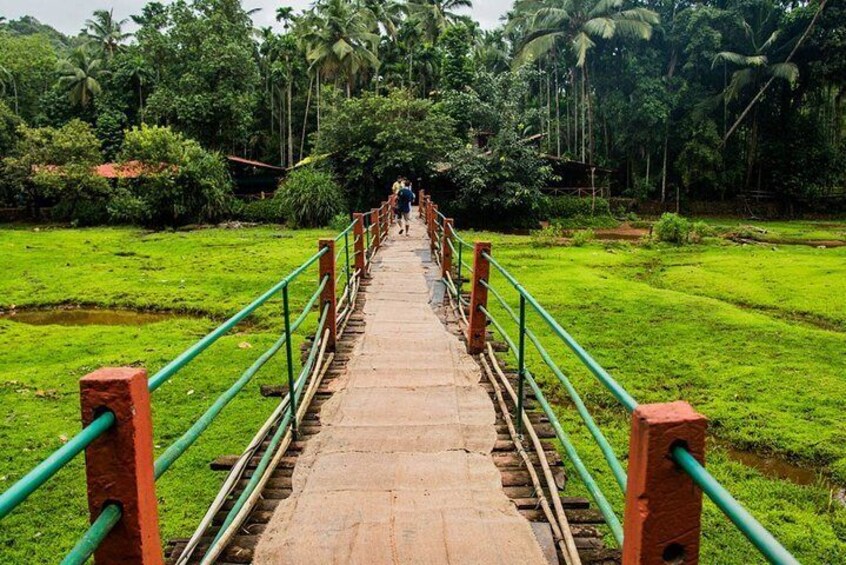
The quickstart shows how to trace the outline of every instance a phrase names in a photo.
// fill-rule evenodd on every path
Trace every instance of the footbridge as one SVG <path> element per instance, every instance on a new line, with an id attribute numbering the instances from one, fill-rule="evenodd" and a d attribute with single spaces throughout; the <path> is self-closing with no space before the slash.
<path id="1" fill-rule="evenodd" d="M 55 556 L 62 563 L 140 564 L 233 563 L 524 563 L 609 564 L 698 563 L 703 493 L 748 537 L 752 547 L 772 563 L 797 562 L 705 469 L 705 418 L 684 401 L 640 405 L 558 322 L 496 258 L 492 244 L 463 237 L 426 194 L 422 194 L 409 232 L 400 234 L 392 221 L 392 201 L 355 217 L 336 238 L 319 240 L 314 256 L 150 377 L 140 368 L 102 368 L 80 380 L 83 430 L 0 495 L 0 520 L 11 512 L 26 512 L 26 498 L 84 452 L 91 525 L 68 555 Z M 276 399 L 263 427 L 245 431 L 243 453 L 220 456 L 209 464 L 221 474 L 221 489 L 192 534 L 176 540 L 161 540 L 155 484 L 197 440 L 272 357 L 284 354 L 286 374 L 278 385 L 261 387 L 261 394 Z M 154 451 L 151 407 L 157 389 L 262 306 L 281 302 L 284 331 L 170 446 Z M 591 415 L 584 400 L 549 352 L 553 346 L 570 352 L 600 381 L 622 410 L 632 414 L 626 464 Z M 583 460 L 558 416 L 571 410 L 599 447 L 609 480 L 597 481 L 592 471 L 600 462 Z M 294 280 L 316 280 L 312 296 L 295 312 L 287 291 Z M 527 320 L 527 311 L 558 339 L 555 343 L 543 342 Z M 306 327 L 316 327 L 298 352 L 291 338 Z M 599 484 L 613 484 L 613 496 Z"/>

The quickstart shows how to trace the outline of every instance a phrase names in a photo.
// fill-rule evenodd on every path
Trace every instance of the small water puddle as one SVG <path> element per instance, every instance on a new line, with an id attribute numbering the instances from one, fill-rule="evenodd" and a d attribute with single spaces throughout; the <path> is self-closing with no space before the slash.
<path id="1" fill-rule="evenodd" d="M 142 312 L 127 310 L 100 309 L 84 308 L 58 308 L 56 309 L 34 310 L 14 310 L 0 313 L 0 319 L 6 319 L 26 324 L 39 326 L 46 325 L 76 326 L 93 325 L 116 326 L 137 326 L 149 324 L 177 317 L 176 313 Z"/>
<path id="2" fill-rule="evenodd" d="M 778 457 L 763 455 L 754 452 L 738 449 L 717 441 L 718 446 L 727 454 L 728 458 L 758 471 L 765 476 L 788 481 L 799 486 L 823 486 L 832 492 L 832 499 L 840 505 L 846 507 L 846 489 L 833 483 L 825 476 L 813 468 L 797 465 Z"/>
<path id="3" fill-rule="evenodd" d="M 798 485 L 814 485 L 818 483 L 821 475 L 812 468 L 795 465 L 783 459 L 742 450 L 724 445 L 720 445 L 731 460 L 736 461 L 759 471 L 765 476 L 789 481 Z"/>

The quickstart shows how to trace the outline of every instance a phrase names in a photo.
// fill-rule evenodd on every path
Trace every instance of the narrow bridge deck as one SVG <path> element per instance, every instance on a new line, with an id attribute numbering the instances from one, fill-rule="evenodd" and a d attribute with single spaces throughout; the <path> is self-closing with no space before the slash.
<path id="1" fill-rule="evenodd" d="M 374 265 L 364 310 L 366 332 L 352 353 L 346 372 L 332 382 L 336 394 L 321 407 L 321 431 L 309 440 L 294 469 L 291 496 L 278 505 L 255 550 L 254 563 L 367 563 L 450 562 L 547 563 L 530 525 L 504 493 L 499 472 L 491 455 L 497 440 L 496 413 L 485 389 L 479 384 L 480 370 L 457 337 L 448 331 L 430 305 L 431 290 L 426 279 L 426 267 L 432 268 L 423 225 L 415 222 L 411 236 L 395 236 L 384 247 Z"/>

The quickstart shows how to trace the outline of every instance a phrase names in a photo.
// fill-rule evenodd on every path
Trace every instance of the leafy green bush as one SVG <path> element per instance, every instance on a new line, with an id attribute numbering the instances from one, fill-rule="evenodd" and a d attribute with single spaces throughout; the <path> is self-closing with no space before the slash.
<path id="1" fill-rule="evenodd" d="M 282 213 L 292 227 L 316 227 L 328 225 L 334 217 L 345 211 L 346 205 L 341 187 L 330 173 L 309 166 L 296 169 L 285 179 L 281 183 L 273 199 L 279 203 Z"/>
<path id="2" fill-rule="evenodd" d="M 143 125 L 127 131 L 119 159 L 120 165 L 130 169 L 140 169 L 138 178 L 122 179 L 119 184 L 122 194 L 109 207 L 115 211 L 114 219 L 158 226 L 215 221 L 231 211 L 233 200 L 231 179 L 225 162 L 220 154 L 207 151 L 197 142 L 167 127 Z"/>
<path id="3" fill-rule="evenodd" d="M 696 221 L 691 224 L 689 239 L 691 243 L 701 243 L 705 237 L 709 237 L 715 235 L 715 231 L 710 225 L 703 221 Z"/>
<path id="4" fill-rule="evenodd" d="M 691 224 L 689 220 L 675 213 L 664 213 L 658 221 L 654 224 L 653 231 L 656 238 L 660 241 L 681 245 L 688 242 L 691 229 Z"/>
<path id="5" fill-rule="evenodd" d="M 574 246 L 579 247 L 583 246 L 587 243 L 595 238 L 595 232 L 591 229 L 585 229 L 576 231 L 572 234 L 571 243 Z"/>
<path id="6" fill-rule="evenodd" d="M 242 221 L 257 223 L 284 223 L 284 218 L 281 209 L 279 200 L 271 198 L 260 200 L 255 200 L 238 203 L 235 216 Z"/>
<path id="7" fill-rule="evenodd" d="M 566 218 L 594 216 L 611 216 L 611 212 L 608 200 L 599 197 L 595 198 L 571 196 L 555 196 L 549 198 L 546 213 L 551 218 Z"/>
<path id="8" fill-rule="evenodd" d="M 531 236 L 532 242 L 537 246 L 550 246 L 557 245 L 563 236 L 563 232 L 560 226 L 555 224 L 549 224 L 541 229 L 532 231 Z"/>
<path id="9" fill-rule="evenodd" d="M 331 221 L 329 225 L 332 230 L 337 232 L 341 232 L 349 226 L 352 221 L 351 216 L 347 213 L 341 213 L 334 216 Z"/>

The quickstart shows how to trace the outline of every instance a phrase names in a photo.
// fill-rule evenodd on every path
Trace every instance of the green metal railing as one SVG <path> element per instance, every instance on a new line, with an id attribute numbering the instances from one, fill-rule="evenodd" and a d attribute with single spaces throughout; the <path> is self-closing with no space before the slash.
<path id="1" fill-rule="evenodd" d="M 482 256 L 517 293 L 519 304 L 517 312 L 490 280 L 479 279 L 478 283 L 486 288 L 517 328 L 519 335 L 516 343 L 503 325 L 486 306 L 480 305 L 479 309 L 504 339 L 518 363 L 518 385 L 515 421 L 521 424 L 524 407 L 524 385 L 528 384 L 580 479 L 596 504 L 617 543 L 623 545 L 623 529 L 619 518 L 595 479 L 587 468 L 533 375 L 526 366 L 526 339 L 532 345 L 539 356 L 566 391 L 573 403 L 579 416 L 599 448 L 619 488 L 625 495 L 627 484 L 626 471 L 611 445 L 596 423 L 572 382 L 556 363 L 527 322 L 527 305 L 542 320 L 629 414 L 639 406 L 631 394 L 610 375 L 490 253 L 483 251 Z M 682 445 L 671 449 L 670 457 L 702 490 L 728 518 L 770 562 L 781 564 L 799 563 Z M 462 259 L 462 250 L 474 248 L 453 230 L 451 237 L 440 245 L 449 245 L 457 259 L 452 265 L 457 274 L 454 280 L 449 272 L 443 281 L 460 307 L 468 304 L 461 296 L 460 282 L 464 273 L 472 273 L 472 267 Z"/>
<path id="2" fill-rule="evenodd" d="M 321 278 L 315 291 L 309 298 L 295 320 L 291 321 L 289 286 L 303 273 L 329 251 L 328 247 L 323 247 L 276 284 L 179 355 L 148 379 L 148 389 L 152 392 L 156 390 L 224 335 L 274 297 L 282 294 L 284 331 L 271 347 L 255 360 L 227 390 L 220 394 L 208 409 L 175 441 L 164 450 L 154 463 L 154 473 L 156 480 L 164 475 L 171 467 L 197 440 L 229 403 L 279 350 L 285 347 L 289 406 L 260 463 L 266 467 L 275 448 L 288 429 L 296 436 L 297 404 L 309 374 L 313 367 L 327 318 L 329 302 L 322 307 L 317 331 L 308 357 L 295 380 L 292 341 L 292 335 L 305 321 L 319 299 L 328 281 L 328 274 Z M 92 443 L 115 425 L 115 415 L 107 410 L 28 472 L 0 496 L 0 521 L 10 513 Z M 107 504 L 62 562 L 67 565 L 84 563 L 93 553 L 120 520 L 122 513 L 118 504 Z M 345 279 L 341 292 L 349 291 L 359 273 L 351 270 L 350 234 L 355 226 L 353 222 L 333 239 L 337 243 L 343 240 L 343 251 L 336 253 L 335 261 L 344 260 L 341 271 Z M 262 473 L 257 469 L 235 506 L 230 511 L 224 524 L 229 525 L 254 489 Z M 373 255 L 369 226 L 365 229 L 366 237 L 365 255 Z M 352 244 L 358 243 L 360 239 L 353 239 Z"/>

